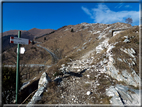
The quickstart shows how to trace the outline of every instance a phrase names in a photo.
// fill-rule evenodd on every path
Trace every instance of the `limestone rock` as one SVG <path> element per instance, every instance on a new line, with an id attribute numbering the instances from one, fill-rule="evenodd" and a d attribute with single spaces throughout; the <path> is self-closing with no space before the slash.
<path id="1" fill-rule="evenodd" d="M 48 83 L 48 82 L 52 81 L 51 80 L 48 76 L 46 72 L 44 72 L 41 77 L 38 84 L 38 88 L 42 87 L 46 87 Z"/>
<path id="2" fill-rule="evenodd" d="M 106 88 L 106 95 L 111 96 L 113 97 L 110 99 L 110 101 L 112 104 L 113 105 L 117 104 L 117 105 L 134 104 L 139 105 L 140 103 L 140 95 L 141 97 L 140 92 L 141 91 L 133 89 L 126 86 L 120 85 L 117 84 L 114 88 L 114 86 L 110 86 L 107 90 Z"/>
<path id="3" fill-rule="evenodd" d="M 27 107 L 33 106 L 30 104 L 35 104 L 37 101 L 41 99 L 42 95 L 45 90 L 45 89 L 47 86 L 47 85 L 51 80 L 48 76 L 46 72 L 44 72 L 41 77 L 39 81 L 38 88 L 38 89 L 34 95 L 31 100 L 28 104 Z M 46 91 L 47 91 L 47 90 L 46 89 Z"/>
<path id="4" fill-rule="evenodd" d="M 36 93 L 35 93 L 31 100 L 27 105 L 26 107 L 32 107 L 31 103 L 32 104 L 34 104 L 41 99 L 42 95 L 43 91 L 44 93 L 44 88 L 46 87 L 41 87 L 39 88 L 38 89 Z"/>
<path id="5" fill-rule="evenodd" d="M 89 95 L 92 93 L 89 91 L 88 90 L 86 94 Z"/>

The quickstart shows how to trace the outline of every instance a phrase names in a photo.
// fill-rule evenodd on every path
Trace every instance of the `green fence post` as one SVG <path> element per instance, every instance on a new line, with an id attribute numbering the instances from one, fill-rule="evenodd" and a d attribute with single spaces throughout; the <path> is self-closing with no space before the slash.
<path id="1" fill-rule="evenodd" d="M 18 80 L 19 76 L 18 78 L 19 70 L 19 64 L 20 50 L 20 44 L 17 44 L 17 50 L 18 48 L 17 57 L 17 62 L 16 75 L 16 104 L 18 103 L 17 99 L 18 101 L 18 82 L 19 78 Z M 21 36 L 21 31 L 18 31 L 18 38 L 22 37 Z"/>

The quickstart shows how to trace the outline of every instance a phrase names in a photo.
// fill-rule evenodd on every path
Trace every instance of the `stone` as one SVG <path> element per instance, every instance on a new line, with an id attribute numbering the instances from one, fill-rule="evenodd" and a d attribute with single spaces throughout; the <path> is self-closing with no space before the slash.
<path id="1" fill-rule="evenodd" d="M 80 72 L 82 70 L 78 69 L 77 72 Z"/>
<path id="2" fill-rule="evenodd" d="M 130 56 L 134 58 L 135 56 L 132 54 L 136 54 L 135 50 L 133 48 L 129 49 L 124 48 L 126 49 L 124 49 L 120 48 L 120 50 L 124 52 Z"/>
<path id="3" fill-rule="evenodd" d="M 41 77 L 38 84 L 38 88 L 42 87 L 46 87 L 49 82 L 51 82 L 51 80 L 48 76 L 46 72 L 44 72 Z"/>
<path id="4" fill-rule="evenodd" d="M 61 77 L 57 77 L 53 80 L 57 83 L 59 83 L 63 80 L 62 79 Z"/>
<path id="5" fill-rule="evenodd" d="M 130 40 L 126 38 L 123 42 L 128 43 L 130 42 Z"/>
<path id="6" fill-rule="evenodd" d="M 42 93 L 44 92 L 44 88 L 46 87 L 41 87 L 39 88 L 38 89 L 36 93 L 35 93 L 31 100 L 27 105 L 26 107 L 30 107 L 32 105 L 30 104 L 34 104 L 38 101 L 41 100 Z"/>
<path id="7" fill-rule="evenodd" d="M 128 105 L 132 104 L 136 104 L 136 105 L 140 104 L 140 98 L 141 94 L 140 96 L 140 91 L 135 89 L 133 89 L 127 86 L 119 85 L 118 84 L 114 87 L 115 86 L 110 86 L 107 90 L 106 88 L 106 93 L 108 96 L 112 96 L 111 100 L 110 98 L 110 103 L 120 105 L 130 104 Z"/>
<path id="8" fill-rule="evenodd" d="M 87 75 L 88 78 L 90 78 L 90 75 Z"/>
<path id="9" fill-rule="evenodd" d="M 88 95 L 91 95 L 91 92 L 89 91 L 88 90 L 86 94 Z"/>
<path id="10" fill-rule="evenodd" d="M 60 65 L 63 67 L 65 67 L 65 64 Z"/>
<path id="11" fill-rule="evenodd" d="M 39 83 L 38 83 L 38 89 L 32 98 L 31 101 L 27 104 L 27 107 L 29 107 L 31 106 L 34 104 L 39 100 L 40 100 L 44 91 L 48 92 L 48 90 L 45 90 L 46 87 L 46 88 L 49 82 L 51 82 L 51 79 L 48 77 L 47 73 L 45 72 L 42 75 L 39 81 Z M 31 105 L 32 104 L 32 105 Z"/>

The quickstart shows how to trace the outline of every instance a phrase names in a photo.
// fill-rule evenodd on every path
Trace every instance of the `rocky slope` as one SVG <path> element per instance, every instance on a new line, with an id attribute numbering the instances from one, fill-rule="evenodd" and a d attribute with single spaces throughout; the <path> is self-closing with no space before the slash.
<path id="1" fill-rule="evenodd" d="M 140 105 L 140 90 L 139 86 L 141 81 L 139 69 L 139 30 L 138 26 L 132 27 L 127 24 L 121 23 L 117 23 L 109 25 L 103 24 L 93 24 L 81 23 L 83 24 L 68 27 L 61 30 L 65 32 L 73 30 L 75 35 L 79 32 L 83 32 L 86 28 L 89 33 L 89 37 L 83 43 L 79 45 L 77 50 L 73 50 L 73 54 L 65 57 L 67 59 L 65 63 L 61 63 L 62 61 L 56 64 L 57 67 L 56 72 L 50 71 L 55 69 L 48 69 L 47 73 L 53 81 L 59 84 L 53 89 L 49 87 L 46 89 L 50 91 L 44 92 L 43 99 L 38 103 L 43 103 L 48 104 L 52 103 L 59 104 L 101 104 L 124 105 Z M 86 49 L 85 47 L 88 47 L 91 46 L 90 50 L 86 51 L 77 57 L 72 56 L 81 53 L 78 53 Z M 112 36 L 111 34 L 112 29 L 121 29 L 123 28 L 129 28 L 126 30 L 114 32 Z M 80 26 L 84 26 L 82 30 Z M 55 93 L 57 94 L 51 94 L 51 92 Z M 95 38 L 93 37 L 95 34 Z"/>

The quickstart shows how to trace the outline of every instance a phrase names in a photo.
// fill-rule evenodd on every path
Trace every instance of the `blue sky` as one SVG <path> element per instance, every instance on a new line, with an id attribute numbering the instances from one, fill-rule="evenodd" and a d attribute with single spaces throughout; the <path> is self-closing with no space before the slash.
<path id="1" fill-rule="evenodd" d="M 29 30 L 33 28 L 46 29 L 55 29 L 55 30 L 63 26 L 68 25 L 74 25 L 79 24 L 84 22 L 91 23 L 100 23 L 109 24 L 119 22 L 125 22 L 125 19 L 129 17 L 133 19 L 133 21 L 132 25 L 139 25 L 139 13 L 140 15 L 139 8 L 139 3 L 3 3 L 3 15 L 2 13 L 3 21 L 3 32 L 11 30 Z"/>

